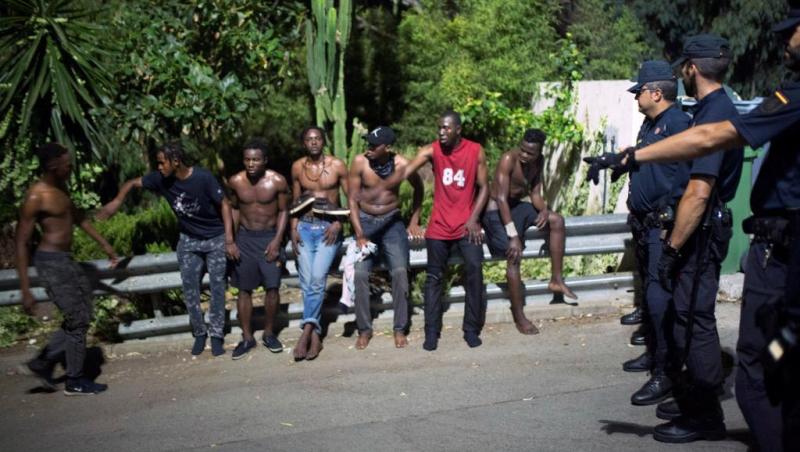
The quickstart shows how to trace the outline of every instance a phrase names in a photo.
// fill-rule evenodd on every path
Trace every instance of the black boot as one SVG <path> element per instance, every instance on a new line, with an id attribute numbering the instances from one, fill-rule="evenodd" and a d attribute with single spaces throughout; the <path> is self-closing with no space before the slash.
<path id="1" fill-rule="evenodd" d="M 644 314 L 642 310 L 637 306 L 634 311 L 628 314 L 624 315 L 620 318 L 621 325 L 635 325 L 639 324 L 643 322 Z"/>
<path id="2" fill-rule="evenodd" d="M 638 357 L 627 361 L 623 363 L 623 370 L 627 372 L 643 372 L 650 371 L 652 367 L 653 363 L 652 357 L 649 352 L 645 352 Z"/>
<path id="3" fill-rule="evenodd" d="M 722 410 L 716 392 L 706 390 L 702 395 L 692 391 L 692 398 L 687 400 L 681 407 L 683 414 L 666 423 L 656 426 L 654 430 L 654 439 L 662 442 L 673 443 L 684 443 L 699 440 L 707 440 L 712 441 L 724 439 L 727 434 Z"/>
<path id="4" fill-rule="evenodd" d="M 651 405 L 663 401 L 671 395 L 672 385 L 671 379 L 663 373 L 656 373 L 640 389 L 631 396 L 631 404 L 639 406 Z"/>
<path id="5" fill-rule="evenodd" d="M 679 404 L 677 400 L 672 400 L 667 402 L 661 403 L 657 406 L 656 412 L 656 416 L 660 419 L 670 421 L 679 417 L 682 415 L 682 412 Z"/>
<path id="6" fill-rule="evenodd" d="M 647 332 L 646 328 L 641 327 L 632 333 L 630 340 L 631 345 L 642 346 L 646 345 L 648 332 Z"/>

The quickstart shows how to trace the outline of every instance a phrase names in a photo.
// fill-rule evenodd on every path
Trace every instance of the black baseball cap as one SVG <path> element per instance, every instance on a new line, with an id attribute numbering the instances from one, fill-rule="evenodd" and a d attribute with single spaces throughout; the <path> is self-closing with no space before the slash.
<path id="1" fill-rule="evenodd" d="M 670 64 L 662 60 L 650 60 L 642 63 L 639 70 L 636 84 L 627 90 L 629 92 L 634 93 L 638 93 L 646 83 L 657 81 L 663 81 L 676 80 Z"/>
<path id="2" fill-rule="evenodd" d="M 800 23 L 800 8 L 794 8 L 789 10 L 787 18 L 777 24 L 773 26 L 772 31 L 776 33 L 783 33 L 793 29 Z"/>
<path id="3" fill-rule="evenodd" d="M 672 67 L 679 66 L 689 59 L 694 58 L 722 58 L 731 56 L 729 41 L 717 35 L 709 34 L 701 34 L 688 38 L 684 43 L 681 56 L 672 63 Z"/>
<path id="4" fill-rule="evenodd" d="M 394 131 L 390 127 L 384 126 L 379 126 L 371 131 L 362 137 L 371 145 L 390 145 L 394 143 L 396 138 Z"/>

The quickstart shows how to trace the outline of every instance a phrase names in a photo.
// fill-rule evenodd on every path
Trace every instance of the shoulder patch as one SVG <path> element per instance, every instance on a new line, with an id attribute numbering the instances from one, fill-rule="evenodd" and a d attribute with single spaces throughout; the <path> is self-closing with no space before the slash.
<path id="1" fill-rule="evenodd" d="M 771 96 L 765 99 L 758 108 L 761 112 L 768 113 L 773 113 L 779 110 L 783 107 L 789 104 L 789 98 L 782 91 L 778 90 Z"/>

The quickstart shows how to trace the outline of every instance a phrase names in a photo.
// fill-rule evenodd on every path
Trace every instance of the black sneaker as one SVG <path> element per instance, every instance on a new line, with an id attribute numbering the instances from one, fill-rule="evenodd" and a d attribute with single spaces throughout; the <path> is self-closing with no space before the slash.
<path id="1" fill-rule="evenodd" d="M 65 385 L 64 394 L 68 396 L 92 395 L 101 393 L 107 390 L 108 385 L 96 383 L 84 378 L 82 378 L 72 382 L 68 380 Z"/>
<path id="2" fill-rule="evenodd" d="M 49 392 L 53 392 L 57 390 L 56 385 L 52 378 L 53 366 L 49 364 L 42 364 L 39 360 L 35 359 L 26 363 L 25 366 L 20 366 L 20 370 L 24 373 L 32 376 L 38 379 L 42 388 Z"/>
<path id="3" fill-rule="evenodd" d="M 349 209 L 338 206 L 327 199 L 323 198 L 317 198 L 312 208 L 312 212 L 318 215 L 340 217 L 348 217 L 350 212 Z"/>
<path id="4" fill-rule="evenodd" d="M 296 216 L 302 213 L 312 205 L 315 201 L 315 199 L 311 193 L 306 192 L 300 195 L 293 203 L 290 209 L 290 216 Z"/>
<path id="5" fill-rule="evenodd" d="M 251 349 L 256 347 L 256 342 L 254 338 L 249 341 L 240 341 L 232 353 L 232 359 L 237 360 L 243 358 Z"/>
<path id="6" fill-rule="evenodd" d="M 262 339 L 263 344 L 270 352 L 275 353 L 281 353 L 284 349 L 282 344 L 275 335 L 264 335 Z"/>

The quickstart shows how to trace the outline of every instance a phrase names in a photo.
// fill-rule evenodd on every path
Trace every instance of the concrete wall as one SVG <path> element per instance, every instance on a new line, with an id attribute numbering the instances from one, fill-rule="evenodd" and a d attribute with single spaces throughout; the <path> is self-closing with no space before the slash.
<path id="1" fill-rule="evenodd" d="M 582 81 L 577 84 L 577 103 L 575 111 L 577 118 L 586 129 L 589 135 L 594 135 L 598 132 L 603 132 L 607 139 L 607 150 L 611 152 L 611 142 L 616 149 L 635 145 L 637 134 L 645 116 L 638 112 L 638 106 L 633 95 L 626 90 L 635 84 L 628 80 L 602 80 L 598 81 Z M 598 186 L 591 185 L 587 209 L 587 213 L 593 213 L 598 210 L 601 203 L 603 180 Z M 552 101 L 544 98 L 544 94 L 554 83 L 539 83 L 539 90 L 542 100 L 535 100 L 532 104 L 532 109 L 535 113 L 539 113 L 552 105 Z M 627 199 L 627 186 L 620 193 L 618 199 L 609 201 L 616 204 L 615 212 L 620 213 L 628 212 L 625 203 Z"/>

